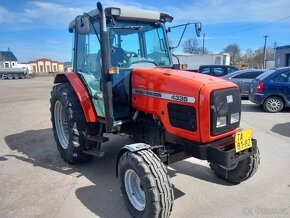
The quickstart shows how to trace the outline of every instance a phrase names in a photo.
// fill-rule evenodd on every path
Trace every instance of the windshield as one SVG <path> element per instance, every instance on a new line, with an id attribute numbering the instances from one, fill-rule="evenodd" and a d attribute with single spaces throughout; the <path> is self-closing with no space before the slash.
<path id="1" fill-rule="evenodd" d="M 168 43 L 165 36 L 164 26 L 161 24 L 152 25 L 152 24 L 136 22 L 116 22 L 116 24 L 108 24 L 109 34 L 110 56 L 111 66 L 122 68 L 149 67 L 167 67 L 172 65 L 171 57 L 169 53 L 168 47 Z"/>

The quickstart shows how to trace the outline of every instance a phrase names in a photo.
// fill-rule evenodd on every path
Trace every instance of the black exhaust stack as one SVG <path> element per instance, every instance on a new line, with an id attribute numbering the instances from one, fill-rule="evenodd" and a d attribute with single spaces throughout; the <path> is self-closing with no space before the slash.
<path id="1" fill-rule="evenodd" d="M 110 74 L 109 73 L 110 61 L 108 33 L 106 23 L 106 17 L 104 9 L 101 3 L 97 2 L 97 7 L 99 11 L 101 19 L 100 26 L 100 40 L 101 44 L 100 45 L 101 47 L 102 73 L 101 77 L 102 81 L 102 88 L 104 101 L 105 111 L 105 116 L 106 132 L 109 132 L 108 133 L 112 131 L 114 126 L 113 110 L 112 91 L 112 79 Z"/>

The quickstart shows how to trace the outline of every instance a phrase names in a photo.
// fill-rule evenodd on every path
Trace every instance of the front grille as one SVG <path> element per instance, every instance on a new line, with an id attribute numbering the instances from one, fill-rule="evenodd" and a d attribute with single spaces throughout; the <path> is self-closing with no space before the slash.
<path id="1" fill-rule="evenodd" d="M 175 127 L 183 129 L 194 132 L 196 131 L 196 111 L 194 107 L 184 105 L 169 103 L 168 105 L 168 109 L 170 124 Z"/>
<path id="2" fill-rule="evenodd" d="M 228 132 L 235 129 L 239 127 L 240 121 L 237 122 L 232 124 L 230 123 L 231 115 L 231 114 L 238 113 L 240 117 L 241 107 L 241 98 L 239 90 L 235 88 L 230 89 L 216 90 L 211 93 L 211 106 L 210 110 L 211 116 L 211 135 L 214 135 L 213 136 Z M 223 117 L 226 116 L 227 118 L 227 125 L 223 127 L 217 128 L 216 126 L 218 117 Z"/>

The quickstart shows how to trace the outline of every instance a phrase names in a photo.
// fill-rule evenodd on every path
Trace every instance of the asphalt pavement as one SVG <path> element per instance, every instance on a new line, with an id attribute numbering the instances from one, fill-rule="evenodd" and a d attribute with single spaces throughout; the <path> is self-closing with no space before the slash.
<path id="1" fill-rule="evenodd" d="M 77 165 L 70 165 L 62 161 L 58 153 L 52 132 L 50 119 L 49 104 L 50 91 L 52 86 L 52 77 L 40 77 L 35 79 L 17 80 L 0 80 L 0 217 L 101 217 L 105 218 L 118 217 L 130 217 L 123 202 L 119 187 L 119 183 L 115 176 L 115 162 L 118 150 L 125 144 L 132 143 L 127 136 L 110 136 L 110 141 L 103 146 L 107 156 L 99 159 L 95 158 L 88 162 Z M 238 185 L 232 185 L 216 177 L 209 167 L 207 162 L 192 158 L 181 161 L 170 166 L 168 170 L 174 189 L 175 199 L 172 217 L 290 217 L 290 109 L 284 110 L 280 113 L 272 114 L 264 112 L 262 108 L 243 99 L 241 128 L 253 128 L 253 136 L 257 139 L 261 155 L 261 163 L 257 173 L 250 179 Z"/>

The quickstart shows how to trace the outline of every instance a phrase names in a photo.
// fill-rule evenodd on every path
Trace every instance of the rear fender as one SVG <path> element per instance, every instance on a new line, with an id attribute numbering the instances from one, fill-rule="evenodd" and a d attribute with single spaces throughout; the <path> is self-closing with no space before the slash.
<path id="1" fill-rule="evenodd" d="M 97 122 L 98 120 L 97 115 L 88 91 L 87 89 L 77 74 L 73 72 L 69 72 L 65 73 L 57 74 L 54 80 L 54 84 L 63 83 L 70 83 L 72 86 L 81 104 L 85 117 L 87 122 Z"/>

